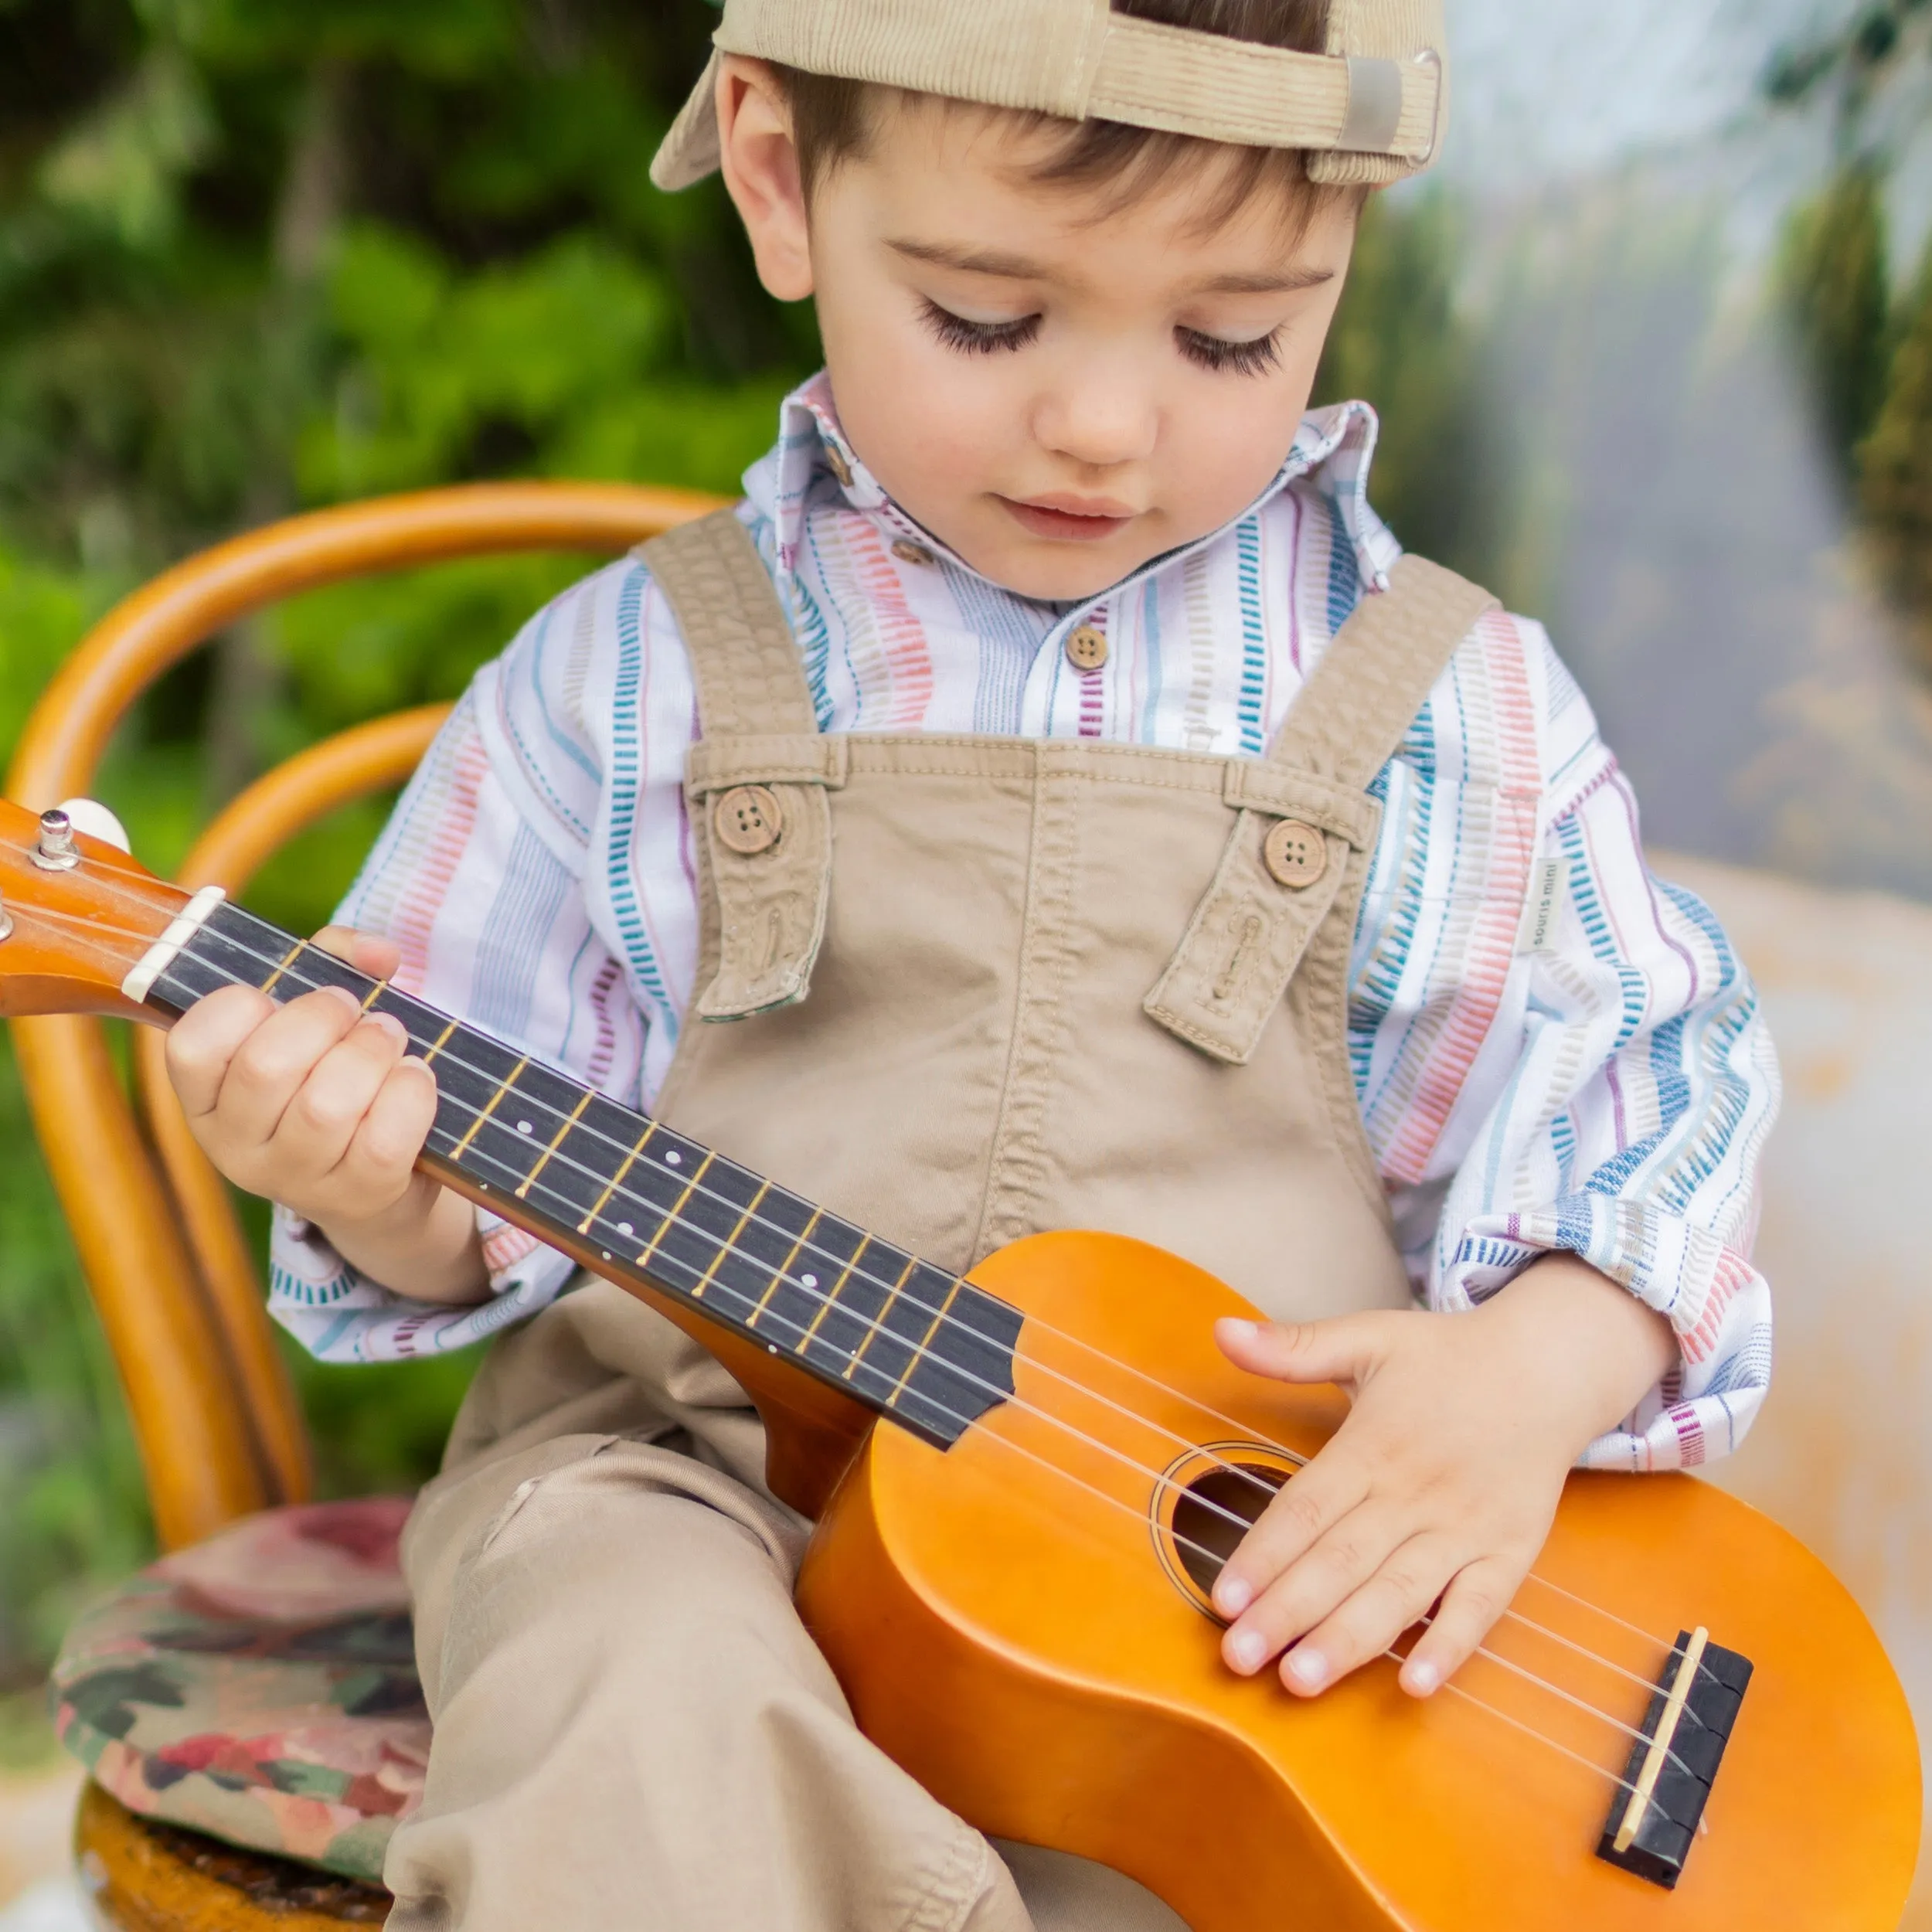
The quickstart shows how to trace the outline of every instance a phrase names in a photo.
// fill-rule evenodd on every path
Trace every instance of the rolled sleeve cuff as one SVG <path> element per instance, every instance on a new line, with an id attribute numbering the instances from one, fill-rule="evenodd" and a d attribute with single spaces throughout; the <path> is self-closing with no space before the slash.
<path id="1" fill-rule="evenodd" d="M 325 1362 L 359 1363 L 394 1361 L 444 1353 L 482 1341 L 536 1314 L 558 1298 L 575 1269 L 570 1259 L 481 1209 L 477 1211 L 491 1293 L 486 1301 L 458 1305 L 414 1300 L 371 1281 L 342 1258 L 315 1226 L 277 1205 L 271 1240 L 268 1311 L 308 1352 Z"/>
<path id="2" fill-rule="evenodd" d="M 1758 1413 L 1767 1386 L 1772 1359 L 1770 1287 L 1746 1256 L 1706 1230 L 1662 1208 L 1587 1192 L 1566 1197 L 1538 1210 L 1472 1217 L 1444 1258 L 1433 1303 L 1442 1310 L 1467 1309 L 1485 1300 L 1545 1253 L 1573 1252 L 1669 1319 L 1679 1342 L 1679 1361 L 1617 1428 L 1593 1440 L 1578 1461 L 1581 1468 L 1650 1471 L 1693 1467 L 1733 1451 Z"/>

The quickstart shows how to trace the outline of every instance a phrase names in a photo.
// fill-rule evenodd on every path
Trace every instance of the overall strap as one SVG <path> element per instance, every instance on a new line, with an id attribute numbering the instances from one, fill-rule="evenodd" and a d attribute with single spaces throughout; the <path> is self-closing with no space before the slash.
<path id="1" fill-rule="evenodd" d="M 715 947 L 708 934 L 693 1011 L 706 1021 L 736 1019 L 804 999 L 824 933 L 830 883 L 831 829 L 826 789 L 844 783 L 844 740 L 821 734 L 791 627 L 755 546 L 735 512 L 726 509 L 677 527 L 641 546 L 637 553 L 670 604 L 689 655 L 697 696 L 700 737 L 688 757 L 685 791 L 718 911 Z"/>
<path id="2" fill-rule="evenodd" d="M 1335 910 L 1352 920 L 1379 823 L 1379 807 L 1366 791 L 1393 753 L 1458 645 L 1497 600 L 1452 573 L 1417 557 L 1405 556 L 1394 566 L 1386 590 L 1365 595 L 1293 705 L 1264 757 L 1230 760 L 1225 797 L 1237 817 L 1216 873 L 1169 964 L 1144 1003 L 1149 1016 L 1206 1053 L 1233 1064 L 1247 1062 L 1321 924 Z"/>

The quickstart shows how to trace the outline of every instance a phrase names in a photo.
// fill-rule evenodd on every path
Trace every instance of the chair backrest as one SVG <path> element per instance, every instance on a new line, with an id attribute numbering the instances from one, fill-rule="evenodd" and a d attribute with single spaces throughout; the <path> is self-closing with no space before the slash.
<path id="1" fill-rule="evenodd" d="M 102 1022 L 63 1015 L 13 1021 L 13 1037 L 34 1123 L 128 1398 L 159 1536 L 168 1548 L 201 1539 L 240 1515 L 306 1495 L 310 1477 L 307 1437 L 264 1311 L 260 1285 L 223 1184 L 193 1143 L 162 1072 L 158 1036 L 142 1029 L 134 1057 L 147 1127 L 145 1134 L 115 1070 Z M 476 554 L 549 549 L 616 553 L 718 505 L 698 492 L 617 485 L 531 483 L 464 486 L 356 504 L 275 523 L 187 560 L 122 603 L 85 638 L 41 698 L 24 731 L 8 782 L 9 796 L 36 810 L 87 793 L 109 737 L 131 704 L 167 668 L 241 618 L 289 595 L 348 578 Z M 182 883 L 239 889 L 281 844 L 337 806 L 400 781 L 415 766 L 444 713 L 434 706 L 375 722 L 318 745 L 270 773 L 233 802 L 210 826 L 180 872 Z"/>

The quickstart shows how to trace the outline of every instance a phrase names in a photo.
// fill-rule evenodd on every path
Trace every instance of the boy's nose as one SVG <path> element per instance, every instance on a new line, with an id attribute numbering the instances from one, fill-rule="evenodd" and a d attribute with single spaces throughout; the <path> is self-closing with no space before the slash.
<path id="1" fill-rule="evenodd" d="M 1086 467 L 1106 468 L 1148 458 L 1152 454 L 1158 436 L 1158 411 L 1154 402 L 1126 372 L 1097 366 L 1085 371 L 1069 371 L 1067 379 L 1041 395 L 1034 409 L 1034 433 L 1045 447 Z"/>

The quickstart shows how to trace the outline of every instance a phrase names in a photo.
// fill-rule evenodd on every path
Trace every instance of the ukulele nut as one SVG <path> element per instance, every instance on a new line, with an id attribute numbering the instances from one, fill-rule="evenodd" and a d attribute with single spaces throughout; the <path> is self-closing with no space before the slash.
<path id="1" fill-rule="evenodd" d="M 4 900 L 0 900 L 0 944 L 3 942 L 11 936 L 14 930 L 14 922 L 5 904 Z"/>
<path id="2" fill-rule="evenodd" d="M 43 870 L 65 871 L 77 866 L 81 855 L 75 842 L 72 822 L 66 811 L 56 808 L 44 811 L 40 817 L 40 835 L 32 855 L 35 865 Z"/>

